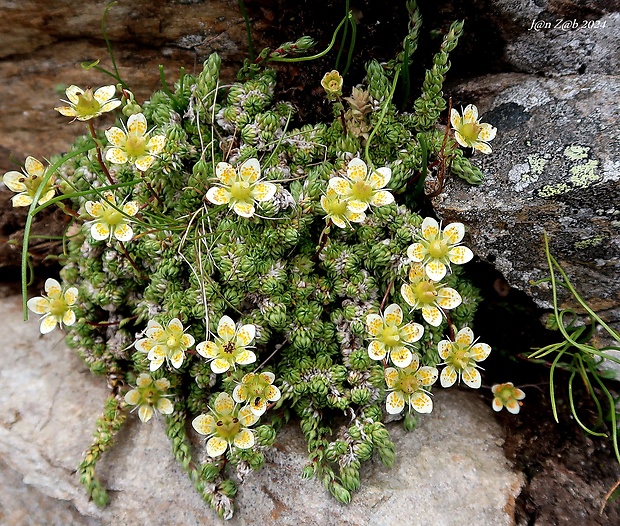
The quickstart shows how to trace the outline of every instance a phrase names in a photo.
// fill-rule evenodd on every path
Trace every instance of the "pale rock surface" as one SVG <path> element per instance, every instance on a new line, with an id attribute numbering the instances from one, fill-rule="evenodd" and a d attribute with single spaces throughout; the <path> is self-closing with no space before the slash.
<path id="1" fill-rule="evenodd" d="M 92 376 L 78 358 L 64 346 L 58 330 L 44 338 L 39 337 L 37 320 L 22 323 L 20 296 L 13 296 L 0 300 L 0 315 L 4 322 L 3 347 L 0 356 L 0 459 L 0 523 L 4 526 L 119 526 L 135 524 L 181 524 L 185 526 L 221 523 L 200 498 L 173 458 L 161 418 L 144 425 L 132 414 L 129 424 L 121 431 L 114 448 L 102 458 L 97 472 L 112 495 L 109 507 L 100 510 L 87 500 L 74 472 L 84 450 L 89 446 L 90 435 L 107 393 L 103 380 Z M 235 517 L 227 524 L 240 525 L 265 524 L 319 526 L 430 524 L 437 526 L 470 524 L 496 526 L 513 524 L 512 511 L 524 477 L 510 468 L 502 452 L 501 430 L 488 406 L 484 405 L 475 393 L 437 390 L 434 412 L 410 435 L 398 423 L 389 426 L 397 447 L 397 461 L 391 470 L 374 461 L 362 471 L 363 486 L 348 506 L 337 504 L 316 480 L 304 481 L 299 477 L 306 458 L 306 449 L 299 429 L 291 424 L 282 431 L 262 470 L 248 475 L 239 492 Z"/>

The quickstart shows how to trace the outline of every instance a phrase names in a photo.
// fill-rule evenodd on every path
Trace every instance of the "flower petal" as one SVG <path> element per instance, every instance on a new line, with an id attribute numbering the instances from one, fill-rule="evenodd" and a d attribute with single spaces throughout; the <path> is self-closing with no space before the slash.
<path id="1" fill-rule="evenodd" d="M 72 326 L 76 321 L 76 316 L 73 310 L 67 310 L 63 316 L 62 321 L 65 325 L 70 326 Z"/>
<path id="2" fill-rule="evenodd" d="M 256 327 L 252 324 L 246 324 L 239 329 L 236 334 L 236 341 L 238 346 L 244 347 L 250 344 L 255 337 L 256 331 Z"/>
<path id="3" fill-rule="evenodd" d="M 260 167 L 259 161 L 255 158 L 251 158 L 244 162 L 239 169 L 239 174 L 242 180 L 252 183 L 256 182 L 260 177 L 261 172 Z"/>
<path id="4" fill-rule="evenodd" d="M 146 117 L 142 113 L 138 113 L 130 116 L 127 122 L 127 128 L 130 133 L 134 135 L 138 135 L 142 136 L 146 134 L 147 128 L 147 124 Z"/>
<path id="5" fill-rule="evenodd" d="M 247 350 L 243 351 L 238 353 L 235 360 L 237 364 L 243 365 L 247 365 L 256 362 L 256 356 L 254 352 Z"/>
<path id="6" fill-rule="evenodd" d="M 115 164 L 124 164 L 128 162 L 128 156 L 126 152 L 119 148 L 115 147 L 108 149 L 105 156 L 106 160 Z"/>
<path id="7" fill-rule="evenodd" d="M 230 362 L 222 358 L 217 358 L 212 361 L 210 365 L 211 369 L 214 373 L 219 374 L 223 373 L 229 370 L 231 365 Z"/>
<path id="8" fill-rule="evenodd" d="M 154 161 L 154 157 L 150 155 L 145 155 L 136 159 L 134 163 L 137 169 L 143 172 L 147 171 L 153 163 Z"/>
<path id="9" fill-rule="evenodd" d="M 218 205 L 229 204 L 231 197 L 231 193 L 226 188 L 213 186 L 207 191 L 206 198 L 212 203 Z"/>
<path id="10" fill-rule="evenodd" d="M 448 256 L 450 261 L 455 264 L 465 264 L 473 259 L 473 253 L 468 247 L 462 246 L 457 246 L 459 247 L 454 247 L 449 251 Z"/>
<path id="11" fill-rule="evenodd" d="M 465 346 L 468 346 L 472 344 L 474 340 L 474 334 L 470 327 L 463 327 L 456 335 L 455 342 Z"/>
<path id="12" fill-rule="evenodd" d="M 54 330 L 57 324 L 57 320 L 55 316 L 46 316 L 41 319 L 40 330 L 41 334 L 46 334 Z"/>
<path id="13" fill-rule="evenodd" d="M 470 123 L 475 123 L 478 119 L 478 110 L 476 106 L 470 103 L 465 109 L 463 113 L 463 121 L 465 124 Z"/>
<path id="14" fill-rule="evenodd" d="M 345 179 L 341 177 L 332 177 L 329 181 L 328 188 L 336 192 L 337 195 L 345 197 L 351 194 L 351 183 Z"/>
<path id="15" fill-rule="evenodd" d="M 478 136 L 479 140 L 486 142 L 493 140 L 495 137 L 497 132 L 497 128 L 487 123 L 479 123 L 480 130 Z"/>
<path id="16" fill-rule="evenodd" d="M 84 206 L 86 210 L 89 215 L 95 218 L 100 217 L 103 213 L 103 205 L 99 202 L 87 201 Z"/>
<path id="17" fill-rule="evenodd" d="M 436 381 L 439 375 L 438 371 L 435 367 L 427 366 L 423 366 L 417 371 L 416 375 L 421 382 L 423 386 L 427 387 L 433 385 Z"/>
<path id="18" fill-rule="evenodd" d="M 150 138 L 148 142 L 146 147 L 148 152 L 152 155 L 156 155 L 162 152 L 165 146 L 166 140 L 166 136 L 161 135 L 157 135 Z"/>
<path id="19" fill-rule="evenodd" d="M 112 127 L 104 131 L 109 143 L 114 146 L 119 147 L 123 146 L 125 144 L 127 137 L 124 131 L 117 127 Z"/>
<path id="20" fill-rule="evenodd" d="M 141 405 L 138 412 L 140 420 L 145 423 L 149 421 L 152 418 L 153 414 L 153 408 L 149 405 Z"/>
<path id="21" fill-rule="evenodd" d="M 427 275 L 431 280 L 436 282 L 441 281 L 447 272 L 447 267 L 441 261 L 437 260 L 431 260 L 425 266 L 425 270 Z"/>
<path id="22" fill-rule="evenodd" d="M 454 289 L 447 287 L 442 287 L 438 292 L 437 299 L 436 301 L 439 306 L 445 309 L 452 309 L 458 307 L 462 302 L 462 298 L 458 292 Z"/>
<path id="23" fill-rule="evenodd" d="M 214 403 L 214 408 L 217 413 L 224 414 L 229 414 L 233 412 L 234 406 L 234 401 L 230 395 L 225 392 L 221 392 L 217 397 Z"/>
<path id="24" fill-rule="evenodd" d="M 124 398 L 125 402 L 130 405 L 137 405 L 139 402 L 141 397 L 140 392 L 134 389 L 127 392 Z"/>
<path id="25" fill-rule="evenodd" d="M 235 334 L 235 323 L 230 317 L 225 315 L 219 320 L 218 325 L 217 332 L 220 337 L 226 340 L 230 340 Z"/>
<path id="26" fill-rule="evenodd" d="M 519 402 L 515 399 L 510 399 L 509 401 L 504 404 L 504 405 L 509 412 L 513 414 L 518 414 L 520 411 L 520 406 Z"/>
<path id="27" fill-rule="evenodd" d="M 454 245 L 458 243 L 463 239 L 465 232 L 465 228 L 463 224 L 458 222 L 450 224 L 444 228 L 443 233 L 443 238 L 449 242 L 449 244 Z"/>
<path id="28" fill-rule="evenodd" d="M 264 183 L 257 183 L 251 191 L 251 195 L 256 201 L 260 202 L 267 201 L 272 199 L 276 191 L 276 186 L 271 183 L 266 182 Z"/>
<path id="29" fill-rule="evenodd" d="M 383 206 L 391 204 L 394 202 L 394 197 L 392 193 L 386 190 L 381 190 L 375 193 L 374 193 L 370 202 L 374 206 Z"/>
<path id="30" fill-rule="evenodd" d="M 471 348 L 472 358 L 477 362 L 484 361 L 488 357 L 491 352 L 491 348 L 488 344 L 482 343 L 478 343 Z"/>
<path id="31" fill-rule="evenodd" d="M 384 322 L 381 316 L 374 314 L 368 314 L 366 317 L 366 325 L 367 331 L 371 336 L 376 336 L 380 330 L 384 327 Z"/>
<path id="32" fill-rule="evenodd" d="M 239 216 L 249 218 L 253 216 L 255 209 L 253 203 L 249 202 L 242 201 L 238 201 L 233 205 L 233 209 Z"/>
<path id="33" fill-rule="evenodd" d="M 388 414 L 398 414 L 404 409 L 405 405 L 405 401 L 403 393 L 400 391 L 394 391 L 390 392 L 386 398 L 386 410 Z"/>
<path id="34" fill-rule="evenodd" d="M 450 118 L 451 124 L 453 128 L 459 128 L 461 125 L 461 117 L 459 113 L 456 109 L 452 108 L 451 111 Z"/>
<path id="35" fill-rule="evenodd" d="M 278 387 L 271 385 L 269 387 L 265 389 L 264 393 L 267 400 L 271 402 L 275 402 L 279 400 L 281 397 L 281 393 Z"/>
<path id="36" fill-rule="evenodd" d="M 452 350 L 453 343 L 449 340 L 441 340 L 438 344 L 438 353 L 442 360 L 446 360 L 446 359 L 451 352 Z"/>
<path id="37" fill-rule="evenodd" d="M 492 407 L 494 411 L 499 412 L 504 407 L 502 402 L 500 399 L 496 398 L 494 398 L 492 402 Z"/>
<path id="38" fill-rule="evenodd" d="M 437 327 L 441 324 L 442 318 L 441 312 L 438 308 L 434 306 L 424 305 L 422 308 L 422 315 L 424 320 L 432 326 Z"/>
<path id="39" fill-rule="evenodd" d="M 417 299 L 414 294 L 412 287 L 408 284 L 403 284 L 401 287 L 401 295 L 407 304 L 415 308 L 417 307 L 418 303 Z"/>
<path id="40" fill-rule="evenodd" d="M 265 412 L 267 408 L 267 401 L 263 398 L 258 397 L 250 402 L 250 408 L 253 414 L 257 416 L 262 416 Z"/>
<path id="41" fill-rule="evenodd" d="M 122 209 L 125 214 L 131 216 L 135 216 L 139 210 L 139 206 L 137 202 L 133 201 L 129 201 L 124 205 Z"/>
<path id="42" fill-rule="evenodd" d="M 465 147 L 472 147 L 472 145 L 459 131 L 455 131 L 454 133 L 456 141 L 462 146 Z"/>
<path id="43" fill-rule="evenodd" d="M 252 412 L 250 406 L 245 406 L 239 410 L 238 417 L 240 422 L 242 426 L 246 426 L 247 427 L 252 425 L 256 423 L 260 418 Z"/>
<path id="44" fill-rule="evenodd" d="M 79 100 L 78 95 L 83 94 L 84 90 L 74 85 L 70 85 L 66 90 L 65 92 L 67 97 L 71 103 L 76 104 L 80 101 Z"/>
<path id="45" fill-rule="evenodd" d="M 28 309 L 37 314 L 44 314 L 48 312 L 49 308 L 49 302 L 47 298 L 41 297 L 34 297 L 28 300 L 27 305 Z"/>
<path id="46" fill-rule="evenodd" d="M 59 112 L 62 116 L 76 117 L 77 113 L 76 112 L 73 108 L 66 106 L 62 107 L 55 107 L 54 110 Z"/>
<path id="47" fill-rule="evenodd" d="M 422 235 L 426 240 L 431 241 L 435 240 L 439 233 L 440 232 L 439 225 L 435 219 L 431 217 L 426 217 L 423 221 L 421 227 L 421 231 Z"/>
<path id="48" fill-rule="evenodd" d="M 440 377 L 440 382 L 442 387 L 447 388 L 452 386 L 456 381 L 458 376 L 453 366 L 448 365 L 442 370 Z"/>
<path id="49" fill-rule="evenodd" d="M 255 440 L 254 435 L 252 431 L 248 429 L 243 429 L 234 437 L 234 445 L 241 449 L 248 449 L 254 446 Z"/>
<path id="50" fill-rule="evenodd" d="M 414 243 L 408 247 L 407 251 L 407 255 L 412 261 L 417 262 L 422 262 L 424 258 L 426 252 L 423 245 L 420 243 Z"/>
<path id="51" fill-rule="evenodd" d="M 393 389 L 396 384 L 398 380 L 399 376 L 398 370 L 392 367 L 387 367 L 384 372 L 385 381 L 389 389 Z"/>
<path id="52" fill-rule="evenodd" d="M 48 278 L 45 283 L 44 287 L 46 292 L 48 296 L 52 297 L 60 298 L 62 294 L 62 289 L 60 283 L 56 280 L 52 278 Z"/>
<path id="53" fill-rule="evenodd" d="M 402 310 L 398 304 L 391 304 L 385 309 L 384 314 L 385 323 L 388 325 L 393 325 L 397 326 L 401 324 L 403 319 L 403 314 Z"/>
<path id="54" fill-rule="evenodd" d="M 238 384 L 234 389 L 232 395 L 233 399 L 238 403 L 242 403 L 246 401 L 248 397 L 247 395 L 248 395 L 246 386 L 242 384 Z"/>
<path id="55" fill-rule="evenodd" d="M 365 180 L 367 173 L 367 165 L 362 159 L 358 158 L 353 158 L 349 163 L 347 167 L 347 175 L 350 180 L 355 182 Z"/>
<path id="56" fill-rule="evenodd" d="M 196 347 L 196 351 L 202 356 L 209 359 L 213 359 L 217 357 L 219 353 L 219 348 L 217 344 L 211 341 L 200 342 Z"/>
<path id="57" fill-rule="evenodd" d="M 432 412 L 433 406 L 432 400 L 429 395 L 421 391 L 417 391 L 411 395 L 410 400 L 411 406 L 419 413 L 423 414 L 427 414 Z"/>
<path id="58" fill-rule="evenodd" d="M 178 369 L 179 368 L 180 368 L 184 360 L 185 356 L 185 354 L 183 350 L 178 350 L 174 352 L 170 358 L 170 361 L 174 368 Z"/>
<path id="59" fill-rule="evenodd" d="M 116 91 L 115 85 L 109 85 L 98 88 L 94 93 L 93 96 L 95 100 L 101 104 L 103 104 L 110 100 L 114 95 Z"/>
<path id="60" fill-rule="evenodd" d="M 121 105 L 121 101 L 119 100 L 112 100 L 102 105 L 97 115 L 94 116 L 96 116 L 102 113 L 108 112 L 111 111 Z M 84 119 L 80 119 L 78 116 L 78 120 L 87 120 L 93 117 L 88 117 Z"/>
<path id="61" fill-rule="evenodd" d="M 376 340 L 372 340 L 369 345 L 368 350 L 369 357 L 374 360 L 383 360 L 387 354 L 387 350 L 384 343 L 380 342 Z"/>
<path id="62" fill-rule="evenodd" d="M 401 327 L 400 331 L 402 338 L 405 343 L 412 343 L 418 341 L 423 335 L 424 331 L 424 327 L 417 323 L 412 322 Z"/>
<path id="63" fill-rule="evenodd" d="M 403 368 L 407 367 L 411 364 L 413 357 L 412 353 L 404 347 L 400 347 L 392 350 L 390 354 L 391 361 L 398 367 Z"/>
<path id="64" fill-rule="evenodd" d="M 3 179 L 4 184 L 13 192 L 22 192 L 27 190 L 26 185 L 21 181 L 26 178 L 22 173 L 15 171 L 10 171 L 4 174 Z"/>
<path id="65" fill-rule="evenodd" d="M 198 433 L 203 435 L 207 435 L 211 434 L 214 430 L 216 423 L 215 418 L 210 414 L 202 414 L 194 418 L 192 422 L 192 426 Z"/>
<path id="66" fill-rule="evenodd" d="M 483 142 L 479 141 L 474 141 L 471 146 L 475 149 L 482 152 L 483 153 L 488 154 L 492 153 L 492 151 L 491 147 L 487 144 Z"/>
<path id="67" fill-rule="evenodd" d="M 31 176 L 39 177 L 43 176 L 45 170 L 43 164 L 35 158 L 31 156 L 27 156 L 25 163 L 25 169 L 27 173 Z"/>
<path id="68" fill-rule="evenodd" d="M 235 170 L 229 163 L 223 162 L 219 162 L 216 167 L 216 176 L 221 182 L 223 184 L 227 186 L 231 186 L 238 176 Z"/>
<path id="69" fill-rule="evenodd" d="M 229 444 L 225 440 L 220 437 L 214 436 L 209 439 L 206 447 L 208 455 L 214 458 L 224 454 Z"/>
<path id="70" fill-rule="evenodd" d="M 475 389 L 480 388 L 481 384 L 481 376 L 478 370 L 475 367 L 471 366 L 465 369 L 462 373 L 462 378 L 464 383 L 471 388 Z"/>
<path id="71" fill-rule="evenodd" d="M 174 409 L 174 405 L 172 403 L 168 398 L 163 398 L 163 397 L 158 400 L 156 408 L 162 414 L 168 415 L 169 414 L 173 413 Z"/>
<path id="72" fill-rule="evenodd" d="M 362 201 L 358 199 L 352 199 L 348 201 L 347 202 L 347 208 L 353 212 L 356 213 L 361 213 L 365 212 L 368 208 L 368 203 L 364 201 Z"/>
<path id="73" fill-rule="evenodd" d="M 383 167 L 376 170 L 370 177 L 369 182 L 372 187 L 377 190 L 382 188 L 386 186 L 389 182 L 391 178 L 391 169 L 387 167 Z"/>
<path id="74" fill-rule="evenodd" d="M 120 224 L 115 226 L 114 233 L 114 237 L 118 240 L 122 242 L 127 242 L 132 239 L 134 234 L 133 230 L 131 226 L 127 224 Z"/>

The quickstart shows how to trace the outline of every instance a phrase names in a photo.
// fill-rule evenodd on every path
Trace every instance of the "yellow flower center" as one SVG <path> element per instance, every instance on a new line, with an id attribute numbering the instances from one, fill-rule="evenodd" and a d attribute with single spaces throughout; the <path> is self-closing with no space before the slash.
<path id="1" fill-rule="evenodd" d="M 415 290 L 416 296 L 421 303 L 428 304 L 433 304 L 437 296 L 437 291 L 434 284 L 429 281 L 421 281 L 415 286 Z"/>
<path id="2" fill-rule="evenodd" d="M 475 122 L 471 123 L 463 124 L 458 130 L 465 140 L 469 142 L 473 142 L 477 140 L 481 129 L 481 127 Z"/>
<path id="3" fill-rule="evenodd" d="M 383 329 L 382 333 L 380 338 L 385 345 L 392 347 L 398 344 L 400 341 L 399 331 L 397 326 L 388 326 Z"/>
<path id="4" fill-rule="evenodd" d="M 61 298 L 49 299 L 49 311 L 52 316 L 62 316 L 67 312 L 68 306 L 64 298 L 60 297 Z"/>
<path id="5" fill-rule="evenodd" d="M 330 202 L 329 202 L 327 206 L 329 210 L 328 211 L 331 215 L 340 216 L 344 216 L 346 213 L 347 206 L 346 202 L 339 199 L 336 199 Z"/>
<path id="6" fill-rule="evenodd" d="M 179 347 L 181 338 L 181 335 L 176 335 L 172 334 L 174 335 L 169 335 L 168 340 L 167 338 L 166 345 L 167 345 L 169 349 L 175 349 Z"/>
<path id="7" fill-rule="evenodd" d="M 457 343 L 452 344 L 453 351 L 451 355 L 447 361 L 457 370 L 463 371 L 470 363 L 471 361 L 469 350 L 469 346 L 464 346 Z"/>
<path id="8" fill-rule="evenodd" d="M 238 434 L 241 429 L 241 424 L 238 418 L 231 415 L 221 415 L 220 419 L 216 422 L 217 430 L 217 434 L 222 438 L 228 441 L 232 440 Z"/>
<path id="9" fill-rule="evenodd" d="M 150 405 L 155 405 L 158 401 L 160 396 L 158 391 L 153 387 L 150 386 L 143 389 L 141 393 L 143 401 Z"/>
<path id="10" fill-rule="evenodd" d="M 93 93 L 91 89 L 87 89 L 84 93 L 77 95 L 78 101 L 75 106 L 75 110 L 79 115 L 83 116 L 94 115 L 98 113 L 101 107 L 98 101 L 93 97 Z"/>
<path id="11" fill-rule="evenodd" d="M 146 137 L 139 135 L 129 135 L 125 147 L 126 153 L 130 156 L 136 158 L 143 156 L 146 152 Z"/>
<path id="12" fill-rule="evenodd" d="M 438 239 L 430 243 L 428 247 L 428 253 L 434 258 L 440 259 L 444 257 L 448 254 L 449 249 L 446 241 Z"/>
<path id="13" fill-rule="evenodd" d="M 410 395 L 414 393 L 420 389 L 420 383 L 417 378 L 413 375 L 408 375 L 400 378 L 398 389 Z"/>
<path id="14" fill-rule="evenodd" d="M 116 225 L 120 224 L 123 220 L 123 216 L 121 212 L 117 210 L 110 206 L 105 206 L 103 211 L 102 216 L 103 221 L 109 225 Z"/>
<path id="15" fill-rule="evenodd" d="M 358 181 L 353 184 L 351 194 L 353 198 L 359 200 L 363 202 L 368 202 L 371 200 L 373 193 L 373 187 L 365 181 Z"/>
<path id="16" fill-rule="evenodd" d="M 246 181 L 237 181 L 232 184 L 230 189 L 231 195 L 235 200 L 240 201 L 247 201 L 251 194 L 251 190 L 250 184 Z"/>

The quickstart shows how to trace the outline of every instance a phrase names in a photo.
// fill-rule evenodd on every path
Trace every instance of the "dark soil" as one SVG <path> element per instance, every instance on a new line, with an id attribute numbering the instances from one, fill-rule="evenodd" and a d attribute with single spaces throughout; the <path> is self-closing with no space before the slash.
<path id="1" fill-rule="evenodd" d="M 485 264 L 477 263 L 473 270 L 477 284 L 481 288 L 486 299 L 477 314 L 476 335 L 492 346 L 493 352 L 484 365 L 483 382 L 488 387 L 495 383 L 512 382 L 523 389 L 526 394 L 520 413 L 514 416 L 503 410 L 497 417 L 505 429 L 505 454 L 517 470 L 523 472 L 526 483 L 516 503 L 515 518 L 516 525 L 620 525 L 620 501 L 607 503 L 603 509 L 606 494 L 620 479 L 620 466 L 615 456 L 611 438 L 591 436 L 580 428 L 571 414 L 568 395 L 569 373 L 556 369 L 554 384 L 559 424 L 554 420 L 549 389 L 550 363 L 535 364 L 524 358 L 533 348 L 560 341 L 559 333 L 547 331 L 539 320 L 544 311 L 540 310 L 524 294 L 509 288 L 498 273 Z M 611 429 L 607 423 L 597 421 L 596 406 L 578 378 L 574 383 L 574 396 L 578 417 L 588 428 L 611 435 Z M 493 399 L 489 388 L 481 392 L 488 403 Z M 608 385 L 616 388 L 617 395 L 618 382 Z M 597 391 L 600 400 L 604 400 L 601 392 Z"/>

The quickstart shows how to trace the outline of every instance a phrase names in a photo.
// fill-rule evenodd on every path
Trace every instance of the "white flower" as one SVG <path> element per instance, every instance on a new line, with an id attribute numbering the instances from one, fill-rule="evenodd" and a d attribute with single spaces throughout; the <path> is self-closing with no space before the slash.
<path id="1" fill-rule="evenodd" d="M 101 87 L 94 92 L 90 88 L 84 90 L 74 85 L 70 85 L 66 90 L 66 95 L 69 100 L 62 100 L 70 106 L 59 107 L 53 108 L 63 115 L 73 117 L 81 121 L 85 121 L 100 116 L 103 112 L 108 112 L 116 108 L 121 104 L 121 100 L 113 99 L 116 89 L 114 85 L 110 85 Z"/>
<path id="2" fill-rule="evenodd" d="M 30 298 L 27 303 L 28 309 L 37 314 L 44 314 L 41 319 L 40 332 L 45 335 L 50 332 L 55 328 L 57 324 L 70 326 L 74 324 L 76 320 L 75 314 L 71 307 L 76 304 L 78 297 L 78 289 L 73 286 L 64 291 L 56 279 L 48 278 L 45 283 L 45 290 L 48 296 Z"/>
<path id="3" fill-rule="evenodd" d="M 30 206 L 45 176 L 45 169 L 42 163 L 33 157 L 28 156 L 25 162 L 24 173 L 14 171 L 10 171 L 4 174 L 3 179 L 4 184 L 13 192 L 20 192 L 12 198 L 13 207 L 26 206 Z M 54 176 L 51 176 L 44 188 L 37 204 L 44 204 L 53 198 L 55 191 L 53 187 L 54 180 Z"/>
<path id="4" fill-rule="evenodd" d="M 487 344 L 483 343 L 475 343 L 473 331 L 466 326 L 457 333 L 454 341 L 446 340 L 441 340 L 438 345 L 438 351 L 440 356 L 446 365 L 441 374 L 440 379 L 442 387 L 446 388 L 452 386 L 457 380 L 462 378 L 464 383 L 472 388 L 479 388 L 481 385 L 481 376 L 477 368 L 477 363 L 486 359 L 489 355 L 491 351 L 491 347 Z"/>
<path id="5" fill-rule="evenodd" d="M 161 153 L 164 147 L 166 139 L 164 135 L 158 135 L 148 138 L 147 123 L 146 118 L 141 112 L 130 116 L 127 123 L 127 133 L 118 127 L 112 127 L 104 132 L 108 140 L 113 147 L 109 149 L 106 154 L 106 160 L 116 164 L 124 164 L 128 162 L 132 163 L 141 171 L 146 171 L 152 164 L 157 154 Z"/>
<path id="6" fill-rule="evenodd" d="M 105 191 L 101 200 L 97 202 L 89 201 L 85 203 L 85 209 L 95 220 L 91 222 L 90 231 L 92 237 L 96 240 L 105 240 L 109 239 L 113 236 L 118 240 L 124 242 L 130 241 L 134 235 L 132 227 L 128 224 L 139 209 L 138 203 L 134 201 L 127 202 L 123 205 L 117 205 L 114 194 L 109 191 Z"/>
<path id="7" fill-rule="evenodd" d="M 242 164 L 238 171 L 229 164 L 221 161 L 216 167 L 216 174 L 220 185 L 209 188 L 206 197 L 211 203 L 218 205 L 228 204 L 240 216 L 249 218 L 253 216 L 255 211 L 255 203 L 267 201 L 273 198 L 277 188 L 273 183 L 265 182 L 260 182 L 260 165 L 258 159 L 252 158 Z"/>
<path id="8" fill-rule="evenodd" d="M 419 241 L 409 246 L 407 254 L 412 261 L 424 264 L 427 276 L 434 281 L 440 281 L 445 275 L 450 263 L 461 264 L 469 262 L 473 257 L 473 252 L 466 246 L 457 246 L 462 241 L 465 231 L 464 225 L 460 223 L 451 223 L 442 230 L 434 218 L 426 217 L 421 226 L 421 235 Z"/>
<path id="9" fill-rule="evenodd" d="M 498 129 L 486 123 L 480 123 L 478 119 L 478 108 L 474 105 L 470 104 L 464 109 L 462 118 L 457 110 L 452 109 L 450 118 L 452 126 L 455 131 L 455 137 L 458 143 L 464 147 L 469 147 L 480 151 L 488 155 L 493 151 L 487 143 L 495 138 Z"/>

